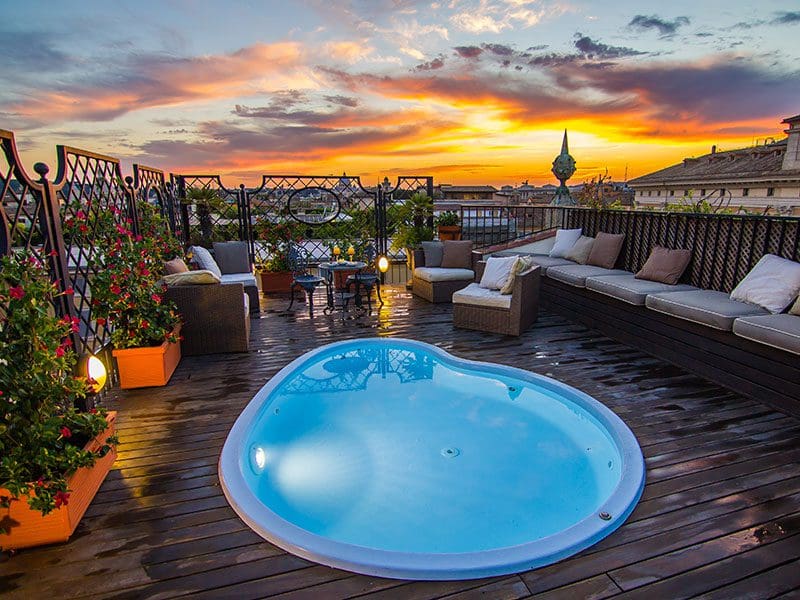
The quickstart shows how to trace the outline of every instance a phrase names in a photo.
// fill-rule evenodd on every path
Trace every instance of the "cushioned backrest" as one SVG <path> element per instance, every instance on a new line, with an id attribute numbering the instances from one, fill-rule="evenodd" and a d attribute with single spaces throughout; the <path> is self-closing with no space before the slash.
<path id="1" fill-rule="evenodd" d="M 222 274 L 247 273 L 252 271 L 249 259 L 249 250 L 246 242 L 240 241 L 232 241 L 228 242 L 213 242 L 214 254 L 214 258 L 220 269 Z"/>
<path id="2" fill-rule="evenodd" d="M 442 262 L 443 254 L 443 242 L 439 241 L 424 241 L 421 243 L 423 251 L 425 263 L 424 266 L 429 267 L 440 267 Z"/>
<path id="3" fill-rule="evenodd" d="M 441 267 L 446 268 L 455 268 L 472 269 L 472 241 L 468 240 L 460 241 L 448 241 L 443 241 L 443 254 Z"/>

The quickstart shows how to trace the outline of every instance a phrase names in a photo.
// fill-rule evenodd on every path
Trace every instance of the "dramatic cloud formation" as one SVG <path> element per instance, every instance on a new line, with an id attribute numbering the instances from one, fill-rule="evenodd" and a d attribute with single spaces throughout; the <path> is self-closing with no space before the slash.
<path id="1" fill-rule="evenodd" d="M 681 26 L 690 24 L 690 19 L 685 16 L 680 16 L 671 21 L 666 20 L 655 16 L 636 15 L 628 24 L 629 27 L 642 30 L 653 29 L 657 29 L 661 35 L 666 37 L 674 35 Z"/>
<path id="2" fill-rule="evenodd" d="M 453 180 L 506 183 L 549 176 L 549 165 L 567 127 L 581 165 L 657 165 L 658 161 L 675 161 L 713 143 L 748 144 L 753 137 L 780 136 L 780 118 L 798 113 L 800 50 L 793 40 L 800 17 L 794 2 L 780 0 L 759 13 L 743 0 L 730 0 L 723 11 L 711 11 L 702 3 L 668 16 L 590 1 L 578 4 L 552 0 L 307 0 L 266 10 L 259 5 L 225 4 L 215 0 L 186 7 L 143 0 L 137 10 L 161 15 L 158 25 L 144 20 L 132 27 L 128 9 L 112 4 L 100 16 L 82 4 L 53 3 L 46 15 L 22 2 L 8 9 L 0 39 L 5 77 L 0 88 L 0 127 L 16 130 L 20 146 L 43 154 L 56 143 L 81 144 L 105 153 L 162 167 L 246 174 L 265 172 L 418 172 L 427 167 Z M 31 154 L 32 161 L 52 158 Z"/>

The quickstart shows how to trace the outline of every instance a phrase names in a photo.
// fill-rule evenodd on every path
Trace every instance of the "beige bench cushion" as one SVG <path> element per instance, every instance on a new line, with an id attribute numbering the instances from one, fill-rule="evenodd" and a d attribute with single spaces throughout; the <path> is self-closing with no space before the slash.
<path id="1" fill-rule="evenodd" d="M 623 275 L 592 277 L 587 278 L 585 282 L 586 288 L 634 305 L 644 306 L 646 298 L 649 294 L 697 290 L 690 285 L 683 284 L 671 285 L 654 281 L 635 278 L 634 274 Z"/>
<path id="2" fill-rule="evenodd" d="M 588 265 L 579 265 L 573 264 L 566 266 L 554 266 L 547 269 L 546 276 L 573 286 L 582 288 L 586 287 L 586 278 L 591 277 L 625 275 L 631 275 L 627 271 L 600 267 Z"/>
<path id="3" fill-rule="evenodd" d="M 418 267 L 414 269 L 413 275 L 418 279 L 429 282 L 474 280 L 474 271 L 468 269 L 452 268 L 430 267 Z"/>
<path id="4" fill-rule="evenodd" d="M 471 283 L 465 288 L 454 293 L 452 299 L 453 304 L 461 304 L 497 308 L 510 309 L 512 296 L 501 294 L 498 290 L 494 290 L 480 287 L 478 283 Z"/>
<path id="5" fill-rule="evenodd" d="M 775 314 L 769 315 L 736 318 L 733 324 L 733 332 L 738 336 L 796 354 L 800 354 L 800 317 L 789 314 Z"/>
<path id="6" fill-rule="evenodd" d="M 714 328 L 725 331 L 731 331 L 736 317 L 752 316 L 768 314 L 766 310 L 756 306 L 730 299 L 729 295 L 723 292 L 708 290 L 697 290 L 693 291 L 666 293 L 648 295 L 645 304 L 650 309 Z"/>

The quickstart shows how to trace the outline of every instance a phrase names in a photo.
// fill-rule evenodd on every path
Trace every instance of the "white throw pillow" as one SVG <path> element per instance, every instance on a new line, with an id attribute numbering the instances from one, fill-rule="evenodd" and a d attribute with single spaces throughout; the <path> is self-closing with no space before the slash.
<path id="1" fill-rule="evenodd" d="M 774 314 L 780 313 L 797 297 L 800 290 L 800 263 L 770 254 L 763 256 L 731 293 L 730 299 L 756 305 L 764 308 Z"/>
<path id="2" fill-rule="evenodd" d="M 211 271 L 217 278 L 221 278 L 222 274 L 220 269 L 216 262 L 207 249 L 201 246 L 191 246 L 188 251 L 192 254 L 192 260 L 198 265 L 200 269 Z"/>
<path id="3" fill-rule="evenodd" d="M 511 275 L 519 257 L 514 256 L 508 257 L 490 257 L 487 259 L 485 269 L 479 285 L 484 288 L 499 290 L 504 286 Z"/>
<path id="4" fill-rule="evenodd" d="M 561 229 L 557 230 L 555 243 L 549 254 L 550 257 L 564 257 L 565 253 L 572 248 L 581 236 L 582 232 L 582 228 L 566 230 Z"/>

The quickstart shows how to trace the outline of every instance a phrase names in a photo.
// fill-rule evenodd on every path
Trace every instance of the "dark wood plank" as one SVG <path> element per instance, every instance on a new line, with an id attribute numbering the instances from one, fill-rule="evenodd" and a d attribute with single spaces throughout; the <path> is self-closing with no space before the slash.
<path id="1" fill-rule="evenodd" d="M 186 595 L 198 598 L 383 598 L 412 599 L 487 597 L 604 598 L 620 593 L 667 597 L 690 591 L 717 597 L 758 597 L 779 594 L 790 595 L 797 582 L 797 508 L 800 503 L 800 419 L 780 413 L 753 397 L 746 397 L 546 310 L 534 327 L 518 338 L 452 328 L 450 305 L 430 305 L 399 288 L 388 287 L 385 307 L 371 317 L 342 324 L 338 317 L 308 316 L 302 304 L 296 314 L 283 313 L 287 301 L 269 297 L 260 316 L 252 320 L 252 349 L 250 353 L 184 358 L 168 387 L 112 393 L 108 404 L 119 411 L 120 457 L 70 543 L 22 551 L 0 563 L 0 593 L 9 598 L 65 597 L 140 598 Z M 338 340 L 376 335 L 400 336 L 433 343 L 458 356 L 506 364 L 554 377 L 599 399 L 626 420 L 642 444 L 648 472 L 644 497 L 626 524 L 605 540 L 558 564 L 514 576 L 456 582 L 411 582 L 356 575 L 296 558 L 260 538 L 238 519 L 221 493 L 216 464 L 228 430 L 251 397 L 285 364 L 314 347 Z M 785 529 L 773 537 L 753 537 L 777 523 Z"/>

